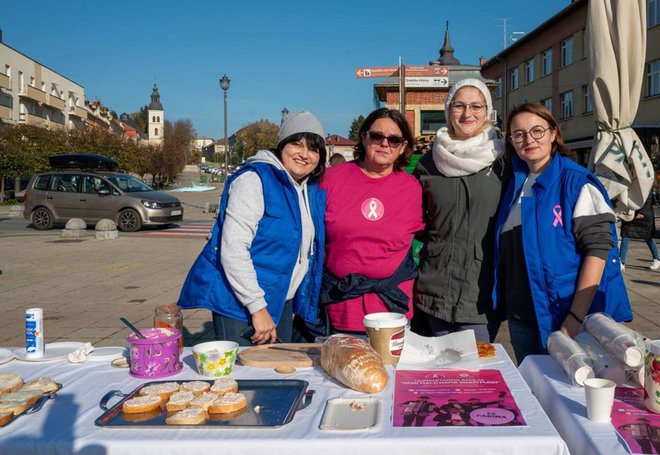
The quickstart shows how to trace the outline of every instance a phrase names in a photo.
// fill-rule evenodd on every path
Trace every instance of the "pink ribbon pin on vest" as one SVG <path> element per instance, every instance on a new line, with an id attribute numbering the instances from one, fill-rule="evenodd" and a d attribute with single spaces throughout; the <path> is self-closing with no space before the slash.
<path id="1" fill-rule="evenodd" d="M 558 224 L 562 226 L 563 228 L 562 214 L 562 210 L 560 205 L 555 205 L 553 208 L 553 213 L 555 217 L 555 219 L 553 222 L 553 227 L 557 227 Z"/>

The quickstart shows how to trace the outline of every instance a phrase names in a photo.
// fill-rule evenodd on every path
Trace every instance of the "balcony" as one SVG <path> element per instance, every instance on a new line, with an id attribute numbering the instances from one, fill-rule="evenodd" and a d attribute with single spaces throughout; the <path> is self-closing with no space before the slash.
<path id="1" fill-rule="evenodd" d="M 0 119 L 3 119 L 11 122 L 12 120 L 12 109 L 9 107 L 2 105 L 0 105 Z"/>
<path id="2" fill-rule="evenodd" d="M 48 120 L 38 116 L 27 113 L 19 113 L 19 123 L 43 128 L 48 128 Z"/>
<path id="3" fill-rule="evenodd" d="M 41 90 L 27 84 L 26 90 L 19 93 L 19 96 L 25 97 L 42 104 L 46 103 L 46 93 Z"/>
<path id="4" fill-rule="evenodd" d="M 52 119 L 51 119 L 49 123 L 48 128 L 51 130 L 65 130 L 66 128 L 64 124 Z"/>
<path id="5" fill-rule="evenodd" d="M 10 90 L 10 81 L 9 76 L 8 76 L 4 74 L 0 73 L 0 89 L 3 89 Z"/>
<path id="6" fill-rule="evenodd" d="M 69 116 L 73 116 L 85 119 L 87 118 L 87 111 L 84 109 L 80 107 L 76 106 L 70 106 L 69 109 Z"/>
<path id="7" fill-rule="evenodd" d="M 52 107 L 62 111 L 64 111 L 66 105 L 65 101 L 51 94 L 48 98 L 47 104 Z"/>

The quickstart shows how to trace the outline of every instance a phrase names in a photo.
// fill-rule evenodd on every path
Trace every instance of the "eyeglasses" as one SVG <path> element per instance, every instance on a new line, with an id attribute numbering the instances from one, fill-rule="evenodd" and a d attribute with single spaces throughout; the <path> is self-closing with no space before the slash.
<path id="1" fill-rule="evenodd" d="M 382 145 L 385 139 L 387 139 L 388 145 L 392 147 L 396 148 L 402 145 L 406 141 L 403 137 L 395 135 L 386 136 L 379 132 L 373 131 L 368 131 L 367 134 L 370 140 L 378 145 Z"/>
<path id="2" fill-rule="evenodd" d="M 534 140 L 539 140 L 543 138 L 548 130 L 552 130 L 555 128 L 551 127 L 544 128 L 540 126 L 535 126 L 528 132 L 521 130 L 515 131 L 509 136 L 512 142 L 517 143 L 522 143 L 527 135 L 531 136 Z"/>
<path id="3" fill-rule="evenodd" d="M 468 107 L 474 114 L 481 114 L 487 106 L 481 103 L 472 103 L 468 104 L 462 103 L 456 102 L 458 103 L 451 103 L 450 107 L 453 112 L 458 113 L 464 113 Z"/>

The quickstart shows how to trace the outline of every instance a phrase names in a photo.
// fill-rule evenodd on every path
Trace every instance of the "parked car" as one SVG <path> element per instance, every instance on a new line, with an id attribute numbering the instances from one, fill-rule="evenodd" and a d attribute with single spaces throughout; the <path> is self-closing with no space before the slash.
<path id="1" fill-rule="evenodd" d="M 32 222 L 33 227 L 38 230 L 47 230 L 72 218 L 81 218 L 88 224 L 94 224 L 101 219 L 111 219 L 115 221 L 119 229 L 126 232 L 139 231 L 143 226 L 166 225 L 183 219 L 183 208 L 177 198 L 165 192 L 156 191 L 141 180 L 129 174 L 109 170 L 117 167 L 115 161 L 96 155 L 60 155 L 49 158 L 51 166 L 59 169 L 33 175 L 24 194 L 24 217 Z"/>

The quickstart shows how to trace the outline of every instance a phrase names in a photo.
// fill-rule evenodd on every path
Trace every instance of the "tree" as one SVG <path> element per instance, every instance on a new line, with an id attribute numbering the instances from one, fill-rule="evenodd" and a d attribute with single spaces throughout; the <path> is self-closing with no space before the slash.
<path id="1" fill-rule="evenodd" d="M 359 141 L 359 131 L 362 126 L 364 122 L 365 118 L 363 115 L 359 115 L 358 117 L 353 120 L 350 129 L 349 133 L 348 138 L 355 141 Z"/>
<path id="2" fill-rule="evenodd" d="M 233 152 L 235 157 L 242 155 L 245 158 L 254 155 L 258 150 L 265 149 L 273 149 L 277 146 L 278 140 L 278 135 L 279 127 L 268 120 L 260 120 L 260 121 L 252 123 L 241 129 L 236 136 L 236 141 Z"/>
<path id="3" fill-rule="evenodd" d="M 146 105 L 141 107 L 139 111 L 129 114 L 129 118 L 135 122 L 138 126 L 141 132 L 147 132 L 148 124 L 148 106 Z"/>
<path id="4" fill-rule="evenodd" d="M 157 184 L 163 185 L 173 180 L 183 169 L 186 164 L 190 162 L 193 151 L 193 141 L 196 134 L 191 120 L 186 119 L 172 122 L 166 120 L 164 123 L 164 137 L 162 146 L 153 148 L 150 156 L 151 168 L 151 173 L 154 179 L 153 184 Z"/>

